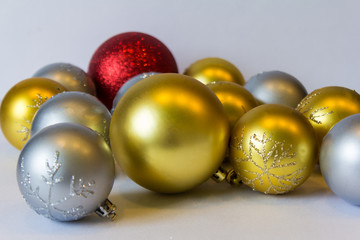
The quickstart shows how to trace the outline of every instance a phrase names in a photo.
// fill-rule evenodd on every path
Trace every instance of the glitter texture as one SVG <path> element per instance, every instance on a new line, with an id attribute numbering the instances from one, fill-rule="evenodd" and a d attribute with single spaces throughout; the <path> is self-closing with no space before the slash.
<path id="1" fill-rule="evenodd" d="M 305 109 L 309 104 L 310 102 L 314 100 L 314 98 L 319 96 L 321 92 L 319 90 L 315 90 L 314 92 L 310 94 L 306 97 L 298 104 L 297 109 L 297 110 L 303 114 L 307 113 L 310 111 L 312 111 L 310 115 L 309 115 L 308 119 L 311 121 L 312 121 L 317 124 L 322 124 L 322 121 L 316 119 L 333 113 L 333 111 L 322 113 L 318 113 L 320 112 L 329 108 L 330 107 L 322 107 L 317 109 L 313 111 L 311 110 L 315 109 L 313 107 L 309 107 Z"/>
<path id="2" fill-rule="evenodd" d="M 29 105 L 26 107 L 32 108 L 39 109 L 42 104 L 49 99 L 48 98 L 47 96 L 44 97 L 39 93 L 36 94 L 37 98 L 38 99 L 34 99 L 32 100 L 33 104 L 34 105 Z"/>
<path id="3" fill-rule="evenodd" d="M 323 139 L 330 129 L 341 120 L 351 115 L 360 113 L 360 95 L 355 91 L 347 88 L 336 86 L 330 86 L 317 89 L 312 92 L 299 103 L 296 110 L 303 114 L 303 116 L 307 118 L 315 131 L 317 138 L 319 144 L 321 145 Z"/>
<path id="4" fill-rule="evenodd" d="M 94 81 L 96 86 L 98 98 L 110 109 L 115 96 L 120 87 L 128 80 L 132 77 L 145 72 L 152 72 L 150 71 L 165 73 L 170 72 L 177 73 L 178 69 L 174 57 L 166 46 L 157 39 L 147 34 L 136 32 L 127 32 L 112 37 L 101 45 L 94 54 L 90 62 L 88 72 L 90 76 Z"/>
<path id="5" fill-rule="evenodd" d="M 285 141 L 278 142 L 274 140 L 264 132 L 260 139 L 256 134 L 251 135 L 248 144 L 249 148 L 247 152 L 245 149 L 244 142 L 244 126 L 240 138 L 236 137 L 235 140 L 235 144 L 230 147 L 235 148 L 241 152 L 243 157 L 235 159 L 238 166 L 239 171 L 237 172 L 244 183 L 256 190 L 258 185 L 267 186 L 267 189 L 263 192 L 266 194 L 280 194 L 285 193 L 291 190 L 302 182 L 304 177 L 303 172 L 305 168 L 299 168 L 295 170 L 283 170 L 281 174 L 277 169 L 290 167 L 298 165 L 296 161 L 291 161 L 296 155 L 293 151 L 293 147 L 290 143 L 287 147 Z M 251 164 L 251 168 L 244 168 L 243 163 L 247 162 Z M 271 148 L 266 148 L 268 143 Z M 257 154 L 256 158 L 253 154 Z"/>
<path id="6" fill-rule="evenodd" d="M 30 135 L 30 129 L 26 126 L 24 124 L 18 123 L 21 127 L 21 129 L 16 131 L 17 133 L 24 134 L 24 137 L 20 140 L 23 141 L 27 141 L 29 139 Z M 24 122 L 29 126 L 31 126 L 31 122 L 24 117 Z"/>
<path id="7" fill-rule="evenodd" d="M 81 205 L 65 210 L 58 206 L 73 198 L 78 197 L 86 198 L 95 193 L 92 188 L 95 184 L 95 181 L 86 182 L 81 178 L 75 179 L 77 178 L 73 175 L 71 179 L 69 195 L 57 200 L 52 199 L 55 185 L 64 182 L 64 176 L 55 177 L 62 165 L 59 159 L 60 153 L 56 151 L 53 158 L 53 162 L 46 161 L 46 175 L 41 175 L 41 178 L 44 183 L 49 186 L 48 191 L 46 196 L 40 196 L 40 185 L 34 188 L 31 183 L 31 175 L 25 171 L 24 163 L 25 159 L 21 158 L 20 168 L 21 178 L 20 185 L 22 185 L 24 189 L 23 196 L 28 203 L 37 213 L 53 220 L 57 220 L 53 213 L 60 213 L 66 218 L 70 217 L 76 220 L 88 214 Z M 36 204 L 29 202 L 27 198 L 32 198 L 36 200 Z"/>

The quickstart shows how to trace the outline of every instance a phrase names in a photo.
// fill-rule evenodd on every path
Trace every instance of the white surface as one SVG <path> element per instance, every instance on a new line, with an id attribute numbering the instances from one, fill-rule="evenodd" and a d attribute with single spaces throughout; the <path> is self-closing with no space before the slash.
<path id="1" fill-rule="evenodd" d="M 330 85 L 340 85 L 360 91 L 359 71 L 360 61 L 360 3 L 356 1 L 266 1 L 205 0 L 197 1 L 133 1 L 20 1 L 0 0 L 0 99 L 17 82 L 29 77 L 41 67 L 47 64 L 60 61 L 72 63 L 86 69 L 93 52 L 105 40 L 118 33 L 129 31 L 140 31 L 151 34 L 165 43 L 174 54 L 181 72 L 195 60 L 211 56 L 224 58 L 235 64 L 243 73 L 246 79 L 259 72 L 269 70 L 282 70 L 294 75 L 305 85 L 309 92 L 317 88 Z M 184 194 L 170 196 L 156 194 L 143 189 L 123 175 L 117 179 L 110 198 L 118 207 L 118 219 L 111 223 L 92 216 L 76 223 L 62 223 L 54 222 L 37 215 L 27 207 L 18 190 L 15 175 L 16 162 L 19 152 L 9 145 L 0 133 L 0 239 L 69 239 L 73 238 L 94 239 L 280 239 L 357 239 L 360 232 L 360 208 L 348 204 L 331 193 L 318 172 L 294 192 L 283 196 L 268 196 L 254 192 L 243 186 L 234 187 L 209 181 L 193 191 Z"/>

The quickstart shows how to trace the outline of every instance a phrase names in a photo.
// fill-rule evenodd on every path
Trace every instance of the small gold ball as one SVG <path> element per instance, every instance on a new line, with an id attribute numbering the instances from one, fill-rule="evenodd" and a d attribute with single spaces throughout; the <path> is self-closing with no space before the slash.
<path id="1" fill-rule="evenodd" d="M 206 85 L 216 94 L 223 106 L 228 119 L 230 125 L 230 129 L 232 129 L 238 119 L 247 112 L 251 109 L 257 106 L 257 102 L 256 100 L 249 91 L 240 85 L 232 82 L 217 81 L 219 82 L 213 82 Z"/>
<path id="2" fill-rule="evenodd" d="M 164 193 L 177 193 L 189 190 L 205 181 L 215 172 L 222 162 L 228 145 L 229 125 L 222 104 L 210 89 L 195 79 L 179 74 L 159 74 L 147 78 L 133 85 L 121 98 L 114 111 L 110 126 L 110 140 L 115 159 L 127 175 L 138 184 L 153 191 Z"/>
<path id="3" fill-rule="evenodd" d="M 310 175 L 315 167 L 318 151 L 318 146 L 313 128 L 306 119 L 297 111 L 287 106 L 274 104 L 264 104 L 251 110 L 239 119 L 232 131 L 230 149 L 230 160 L 236 172 L 244 184 L 248 185 L 255 190 L 268 194 L 282 194 L 291 191 L 304 182 Z"/>
<path id="4" fill-rule="evenodd" d="M 323 138 L 327 133 L 336 123 L 345 118 L 351 115 L 355 114 L 360 113 L 360 95 L 356 91 L 352 90 L 342 87 L 331 86 L 318 89 L 314 91 L 305 97 L 297 106 L 296 110 L 303 114 L 309 121 L 313 127 L 316 133 L 319 144 L 321 144 Z"/>
<path id="5" fill-rule="evenodd" d="M 205 58 L 195 62 L 188 67 L 185 71 L 185 75 L 191 76 L 196 79 L 205 84 L 216 81 L 224 81 L 237 83 L 241 85 L 245 84 L 244 78 L 240 71 L 231 63 L 223 59 L 219 58 Z"/>
<path id="6" fill-rule="evenodd" d="M 36 112 L 43 103 L 54 95 L 67 90 L 60 84 L 52 80 L 44 78 L 29 78 L 18 83 L 9 90 L 2 101 L 1 106 L 1 128 L 7 140 L 15 147 L 20 150 L 28 140 L 30 136 L 31 123 Z"/>

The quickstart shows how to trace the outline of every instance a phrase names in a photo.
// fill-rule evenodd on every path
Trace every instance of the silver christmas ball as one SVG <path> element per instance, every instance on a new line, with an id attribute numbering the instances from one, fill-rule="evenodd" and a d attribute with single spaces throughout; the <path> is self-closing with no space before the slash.
<path id="1" fill-rule="evenodd" d="M 128 80 L 118 91 L 113 101 L 112 110 L 111 108 L 111 113 L 113 113 L 116 106 L 119 101 L 128 89 L 134 85 L 136 83 L 148 77 L 159 74 L 158 72 L 149 72 L 145 73 L 142 73 L 135 76 Z"/>
<path id="2" fill-rule="evenodd" d="M 95 131 L 99 134 L 109 143 L 109 128 L 111 120 L 111 115 L 107 108 L 98 100 L 94 96 L 80 92 L 64 92 L 54 96 L 45 102 L 38 110 L 33 119 L 31 129 L 31 137 L 43 128 L 57 123 L 68 122 L 77 123 L 85 126 Z"/>
<path id="3" fill-rule="evenodd" d="M 17 178 L 19 187 L 22 194 L 29 206 L 39 214 L 54 220 L 63 221 L 70 221 L 79 219 L 93 212 L 102 207 L 108 196 L 112 188 L 115 174 L 112 153 L 109 147 L 105 142 L 103 138 L 90 129 L 80 125 L 71 123 L 60 123 L 43 129 L 26 143 L 20 154 L 17 166 Z"/>
<path id="4" fill-rule="evenodd" d="M 327 184 L 334 193 L 345 200 L 355 205 L 360 205 L 360 127 L 360 114 L 356 114 L 339 121 L 327 134 L 323 140 L 320 152 L 320 169 Z"/>
<path id="5" fill-rule="evenodd" d="M 36 72 L 32 77 L 42 77 L 51 79 L 56 81 L 60 83 L 64 86 L 70 91 L 76 91 L 85 92 L 94 95 L 96 94 L 95 85 L 91 78 L 83 70 L 78 67 L 71 64 L 65 63 L 54 63 L 43 67 Z"/>
<path id="6" fill-rule="evenodd" d="M 246 82 L 245 87 L 248 90 L 252 93 L 254 97 L 264 103 L 270 104 L 272 103 L 277 104 L 281 104 L 289 106 L 295 108 L 300 101 L 308 94 L 304 86 L 294 77 L 284 72 L 278 71 L 270 71 L 258 74 L 252 77 Z"/>

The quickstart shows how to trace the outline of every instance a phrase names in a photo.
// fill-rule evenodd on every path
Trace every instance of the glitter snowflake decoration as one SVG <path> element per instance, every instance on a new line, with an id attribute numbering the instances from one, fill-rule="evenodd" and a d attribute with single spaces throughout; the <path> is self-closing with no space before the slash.
<path id="1" fill-rule="evenodd" d="M 16 133 L 24 134 L 23 139 L 22 137 L 21 141 L 27 141 L 30 136 L 30 131 L 29 127 L 28 127 L 25 125 L 31 126 L 31 122 L 25 118 L 24 117 L 24 121 L 26 125 L 19 123 L 18 124 L 20 125 L 21 129 L 16 131 L 18 132 Z"/>
<path id="2" fill-rule="evenodd" d="M 20 184 L 23 188 L 23 195 L 25 199 L 29 204 L 38 214 L 43 215 L 51 219 L 56 220 L 54 213 L 62 214 L 65 218 L 78 219 L 82 217 L 87 213 L 82 205 L 78 205 L 69 209 L 64 209 L 60 208 L 60 205 L 76 197 L 87 198 L 95 193 L 93 189 L 96 181 L 84 182 L 82 178 L 76 178 L 73 174 L 71 177 L 68 195 L 65 196 L 59 199 L 54 199 L 55 186 L 64 181 L 64 177 L 59 175 L 58 173 L 62 165 L 60 161 L 60 153 L 56 150 L 51 164 L 49 160 L 46 161 L 46 175 L 41 175 L 41 180 L 48 186 L 48 190 L 46 194 L 40 194 L 40 186 L 32 187 L 32 176 L 26 172 L 24 165 L 24 157 L 20 161 L 20 175 L 21 179 Z"/>
<path id="3" fill-rule="evenodd" d="M 108 130 L 107 124 L 107 120 L 105 119 L 103 119 L 103 131 L 101 132 L 97 132 L 98 134 L 99 135 L 104 138 L 104 139 L 109 146 L 110 146 L 110 142 Z"/>
<path id="4" fill-rule="evenodd" d="M 292 160 L 296 155 L 293 151 L 293 145 L 287 145 L 285 141 L 279 141 L 273 140 L 271 136 L 267 136 L 266 132 L 260 137 L 255 134 L 251 134 L 248 144 L 248 149 L 246 152 L 244 145 L 244 134 L 245 126 L 242 130 L 241 136 L 234 139 L 235 143 L 231 147 L 240 152 L 241 157 L 234 159 L 239 171 L 237 172 L 244 183 L 256 190 L 258 183 L 262 186 L 268 186 L 264 192 L 266 194 L 270 193 L 273 194 L 280 194 L 285 193 L 291 190 L 302 182 L 304 177 L 302 173 L 306 168 L 299 168 L 293 172 L 286 171 L 286 168 L 298 165 L 296 161 Z M 245 163 L 250 163 L 251 168 L 246 169 L 241 166 Z M 284 174 L 279 174 L 277 170 L 283 168 L 286 173 Z"/>
<path id="5" fill-rule="evenodd" d="M 297 106 L 296 110 L 302 113 L 303 114 L 310 113 L 308 117 L 309 120 L 317 124 L 322 124 L 322 121 L 319 120 L 319 118 L 326 116 L 333 113 L 333 111 L 328 111 L 328 108 L 330 107 L 323 107 L 315 109 L 312 107 L 308 107 L 309 104 L 312 99 L 317 97 L 320 95 L 320 91 L 319 90 L 315 90 L 314 92 L 303 99 Z"/>
<path id="6" fill-rule="evenodd" d="M 32 105 L 28 105 L 27 107 L 32 108 L 39 109 L 42 104 L 49 99 L 48 98 L 47 96 L 44 97 L 40 94 L 38 93 L 36 94 L 37 98 L 33 99 L 32 100 L 33 104 Z"/>
<path id="7" fill-rule="evenodd" d="M 24 122 L 22 123 L 17 123 L 20 125 L 20 129 L 16 131 L 17 133 L 22 134 L 23 134 L 23 137 L 21 139 L 21 141 L 25 142 L 29 139 L 30 135 L 30 131 L 31 121 L 28 119 L 24 117 Z M 44 97 L 39 93 L 36 94 L 37 97 L 34 99 L 32 99 L 32 105 L 27 105 L 26 107 L 38 110 L 42 104 L 49 99 L 48 98 L 47 96 Z"/>

